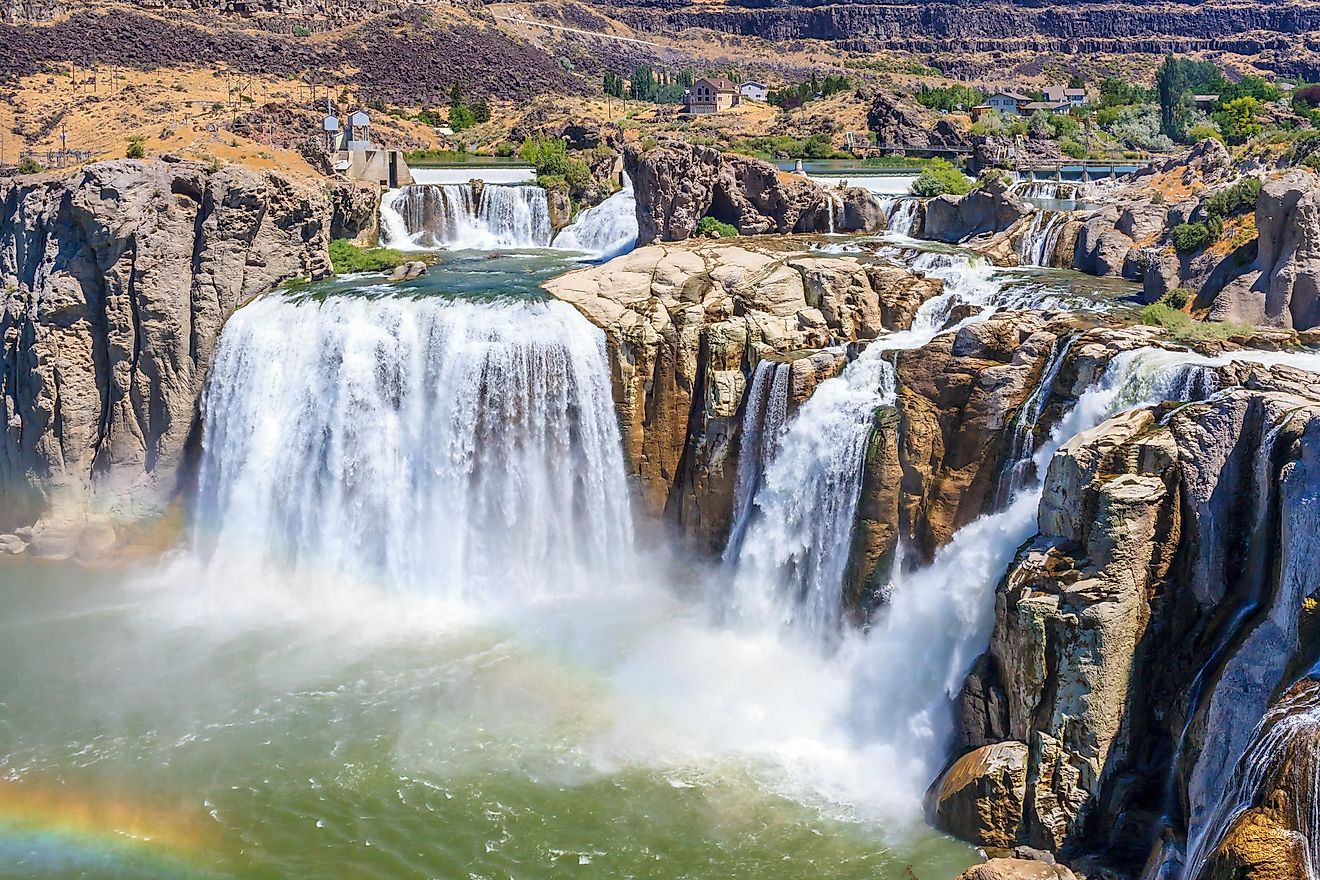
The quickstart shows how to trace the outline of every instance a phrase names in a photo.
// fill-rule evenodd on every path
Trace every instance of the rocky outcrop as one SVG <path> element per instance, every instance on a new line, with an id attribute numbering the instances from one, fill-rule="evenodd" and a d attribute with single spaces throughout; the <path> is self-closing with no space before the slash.
<path id="1" fill-rule="evenodd" d="M 1076 875 L 1066 867 L 1054 863 L 1036 859 L 1006 858 L 993 858 L 982 864 L 974 866 L 959 876 L 958 880 L 1075 880 Z"/>
<path id="2" fill-rule="evenodd" d="M 370 183 L 345 181 L 335 183 L 329 187 L 331 207 L 329 236 L 331 240 L 347 239 L 360 246 L 366 247 L 375 246 L 379 237 L 379 217 L 380 187 Z"/>
<path id="3" fill-rule="evenodd" d="M 911 99 L 882 91 L 873 96 L 867 115 L 868 128 L 876 134 L 876 141 L 882 149 L 893 148 L 918 151 L 931 150 L 969 155 L 973 148 L 973 139 L 968 131 L 946 119 L 929 120 L 913 106 Z"/>
<path id="4" fill-rule="evenodd" d="M 1003 176 L 993 174 L 983 178 L 979 185 L 965 196 L 946 195 L 930 199 L 926 204 L 922 236 L 927 239 L 948 243 L 957 243 L 978 237 L 999 235 L 1010 231 L 1036 210 L 1011 191 L 1010 182 Z"/>
<path id="5" fill-rule="evenodd" d="M 1217 645 L 1241 646 L 1257 626 L 1299 627 L 1303 596 L 1316 588 L 1292 572 L 1320 563 L 1311 540 L 1297 543 L 1295 522 L 1310 522 L 1320 480 L 1314 439 L 1320 435 L 1320 394 L 1277 368 L 1242 365 L 1215 369 L 1215 384 L 1247 386 L 1177 410 L 1137 408 L 1069 440 L 1052 460 L 1039 509 L 1039 534 L 1021 549 L 998 589 L 992 646 L 965 683 L 959 719 L 964 750 L 975 755 L 992 742 L 1028 750 L 1022 812 L 993 832 L 979 824 L 1011 802 L 998 767 L 981 780 L 968 778 L 978 759 L 955 762 L 935 791 L 952 789 L 986 801 L 937 814 L 948 829 L 973 839 L 1014 833 L 1016 842 L 1054 851 L 1102 853 L 1107 864 L 1129 870 L 1145 861 L 1170 780 L 1202 779 L 1184 796 L 1191 815 L 1203 817 L 1226 795 L 1226 773 L 1207 783 L 1200 754 L 1213 742 L 1236 737 L 1239 723 L 1216 711 L 1208 693 L 1229 663 Z M 1315 650 L 1277 635 L 1266 639 L 1281 656 L 1254 666 L 1258 676 L 1309 666 Z M 1271 839 L 1256 823 L 1243 830 L 1255 839 Z"/>
<path id="6" fill-rule="evenodd" d="M 1320 177 L 1306 170 L 1297 170 L 1263 185 L 1255 212 L 1257 234 L 1257 254 L 1254 262 L 1215 296 L 1210 315 L 1214 319 L 1304 330 L 1320 326 Z"/>
<path id="7" fill-rule="evenodd" d="M 784 172 L 770 163 L 668 138 L 649 150 L 630 146 L 625 152 L 625 167 L 634 184 L 640 244 L 684 240 L 692 236 L 705 215 L 735 226 L 742 235 L 781 234 L 796 232 L 852 231 L 873 232 L 883 227 L 884 212 L 874 196 L 860 188 L 829 190 L 804 177 Z"/>
<path id="8" fill-rule="evenodd" d="M 605 331 L 626 460 L 640 482 L 645 505 L 654 515 L 664 515 L 706 549 L 722 548 L 731 517 L 741 412 L 750 374 L 762 359 L 792 361 L 792 398 L 802 401 L 820 381 L 843 366 L 840 354 L 802 356 L 839 340 L 866 340 L 909 325 L 919 303 L 940 291 L 940 283 L 889 265 L 868 265 L 854 258 L 804 256 L 792 242 L 771 239 L 734 245 L 703 242 L 642 248 L 609 263 L 556 278 L 544 285 L 552 295 L 571 304 Z"/>
<path id="9" fill-rule="evenodd" d="M 155 512 L 179 490 L 186 451 L 196 429 L 198 400 L 220 328 L 228 316 L 246 300 L 288 279 L 321 277 L 330 273 L 326 248 L 331 209 L 326 189 L 228 165 L 216 171 L 191 163 L 118 161 L 91 165 L 63 179 L 49 176 L 0 181 L 0 321 L 4 432 L 0 455 L 0 532 L 40 520 L 31 536 L 35 551 L 61 555 L 76 551 L 82 522 L 93 516 L 127 517 Z"/>

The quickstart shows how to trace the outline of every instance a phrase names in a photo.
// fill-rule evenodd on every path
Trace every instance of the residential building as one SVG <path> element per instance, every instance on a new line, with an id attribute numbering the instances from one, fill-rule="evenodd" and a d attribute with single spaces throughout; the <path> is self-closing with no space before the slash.
<path id="1" fill-rule="evenodd" d="M 1085 89 L 1068 88 L 1059 86 L 1054 86 L 1044 89 L 1044 101 L 1055 104 L 1065 103 L 1072 107 L 1078 107 L 1085 106 L 1090 100 Z"/>
<path id="2" fill-rule="evenodd" d="M 1072 108 L 1068 102 L 1037 101 L 1033 101 L 1023 105 L 1020 109 L 1024 114 L 1029 115 L 1041 110 L 1057 114 L 1067 114 Z"/>
<path id="3" fill-rule="evenodd" d="M 1219 95 L 1215 94 L 1197 94 L 1192 97 L 1197 109 L 1207 112 L 1213 109 L 1215 104 L 1219 101 Z"/>
<path id="4" fill-rule="evenodd" d="M 1022 107 L 1031 102 L 1030 97 L 1014 92 L 1005 91 L 992 94 L 987 98 L 986 106 L 1002 115 L 1014 116 L 1020 114 Z"/>
<path id="5" fill-rule="evenodd" d="M 766 84 L 754 81 L 742 82 L 739 89 L 742 98 L 748 100 L 764 102 L 768 100 L 768 87 Z"/>
<path id="6" fill-rule="evenodd" d="M 696 81 L 685 95 L 684 112 L 693 115 L 704 115 L 717 113 L 732 108 L 740 101 L 740 92 L 738 86 L 726 78 L 703 78 Z"/>

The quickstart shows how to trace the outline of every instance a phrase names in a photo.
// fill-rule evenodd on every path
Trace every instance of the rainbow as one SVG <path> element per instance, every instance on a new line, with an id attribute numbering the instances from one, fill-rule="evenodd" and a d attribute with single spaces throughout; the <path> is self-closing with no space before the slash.
<path id="1" fill-rule="evenodd" d="M 16 870 L 35 878 L 85 873 L 130 877 L 206 877 L 214 872 L 203 865 L 215 828 L 199 819 L 134 803 L 121 797 L 76 790 L 63 786 L 42 786 L 27 782 L 0 781 L 0 876 L 8 876 Z"/>

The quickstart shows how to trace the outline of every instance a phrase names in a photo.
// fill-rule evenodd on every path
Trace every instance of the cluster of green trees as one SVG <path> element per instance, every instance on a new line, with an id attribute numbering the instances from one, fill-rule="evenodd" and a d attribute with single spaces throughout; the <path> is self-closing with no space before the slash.
<path id="1" fill-rule="evenodd" d="M 981 90 L 968 86 L 957 84 L 945 87 L 927 87 L 923 84 L 915 97 L 919 104 L 930 109 L 949 111 L 967 111 L 985 102 L 987 96 Z"/>
<path id="2" fill-rule="evenodd" d="M 593 182 L 590 166 L 583 160 L 570 155 L 563 140 L 555 137 L 546 136 L 530 138 L 524 142 L 519 152 L 522 159 L 535 168 L 538 184 L 547 190 L 561 192 L 569 192 L 585 188 Z"/>
<path id="3" fill-rule="evenodd" d="M 489 103 L 484 97 L 471 102 L 466 101 L 460 85 L 455 83 L 450 90 L 450 104 L 447 118 L 433 110 L 423 109 L 412 118 L 432 127 L 448 126 L 455 134 L 490 120 L 491 114 Z"/>
<path id="4" fill-rule="evenodd" d="M 1281 95 L 1275 86 L 1259 76 L 1244 76 L 1239 82 L 1229 82 L 1214 63 L 1169 54 L 1155 73 L 1162 132 L 1174 141 L 1189 142 L 1209 136 L 1219 136 L 1229 144 L 1241 144 L 1261 133 L 1263 127 L 1261 116 L 1266 104 L 1278 101 Z M 1198 94 L 1218 96 L 1208 114 L 1198 108 L 1193 97 Z"/>
<path id="5" fill-rule="evenodd" d="M 798 106 L 816 98 L 826 97 L 849 90 L 853 87 L 851 82 L 845 75 L 828 75 L 822 79 L 814 72 L 809 79 L 795 85 L 779 90 L 770 90 L 767 95 L 767 101 L 772 105 L 788 108 Z"/>
<path id="6" fill-rule="evenodd" d="M 603 92 L 614 97 L 664 104 L 681 102 L 684 91 L 696 80 L 692 69 L 685 69 L 674 72 L 655 69 L 647 65 L 641 65 L 634 69 L 630 80 L 625 80 L 622 75 L 607 71 L 603 78 Z"/>
<path id="7" fill-rule="evenodd" d="M 764 136 L 748 138 L 733 144 L 733 150 L 742 154 L 772 158 L 789 158 L 822 159 L 835 158 L 838 154 L 832 144 L 829 136 L 824 134 L 814 134 L 807 138 L 801 139 L 781 135 L 777 136 Z"/>
<path id="8" fill-rule="evenodd" d="M 962 195 L 971 191 L 972 183 L 963 173 L 945 159 L 933 159 L 922 171 L 909 187 L 914 196 L 931 197 L 948 194 Z"/>

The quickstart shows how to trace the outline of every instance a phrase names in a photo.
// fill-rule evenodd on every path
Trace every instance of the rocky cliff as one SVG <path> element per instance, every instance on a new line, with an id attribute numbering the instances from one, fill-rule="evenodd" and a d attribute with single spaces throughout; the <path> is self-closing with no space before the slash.
<path id="1" fill-rule="evenodd" d="M 1312 521 L 1320 485 L 1320 405 L 1313 374 L 1259 366 L 1220 368 L 1213 382 L 1231 389 L 1206 401 L 1179 408 L 1139 409 L 1114 418 L 1064 444 L 1050 466 L 1039 514 L 1039 534 L 1022 549 L 999 586 L 991 647 L 969 678 L 960 699 L 960 756 L 932 790 L 932 811 L 944 828 L 994 848 L 1025 844 L 1082 858 L 1095 853 L 1110 867 L 1132 870 L 1161 853 L 1160 816 L 1177 816 L 1165 837 L 1197 836 L 1228 791 L 1234 756 L 1244 749 L 1273 689 L 1316 660 L 1314 642 L 1305 638 L 1307 598 L 1317 585 L 1302 573 L 1320 563 L 1314 540 L 1297 540 L 1297 523 Z M 1292 876 L 1258 871 L 1204 876 Z"/>
<path id="2" fill-rule="evenodd" d="M 0 388 L 4 431 L 0 454 L 0 532 L 37 524 L 35 532 L 22 532 L 35 551 L 60 556 L 76 551 L 85 522 L 156 512 L 179 490 L 207 368 L 222 324 L 244 301 L 286 280 L 327 276 L 331 200 L 325 188 L 230 166 L 216 170 L 190 163 L 118 161 L 91 165 L 65 178 L 48 176 L 0 180 Z M 104 540 L 104 524 L 94 540 Z"/>
<path id="3" fill-rule="evenodd" d="M 562 276 L 545 284 L 553 296 L 570 303 L 605 331 L 626 460 L 640 482 L 646 508 L 678 525 L 697 544 L 713 552 L 722 549 L 732 514 L 740 424 L 749 378 L 761 359 L 791 362 L 791 399 L 799 402 L 843 365 L 843 350 L 821 351 L 836 341 L 871 340 L 882 332 L 909 327 L 919 304 L 940 291 L 940 283 L 894 266 L 864 263 L 854 258 L 815 257 L 802 253 L 798 242 L 769 239 L 726 244 L 703 242 L 645 247 L 603 265 Z"/>
<path id="4" fill-rule="evenodd" d="M 640 244 L 662 241 L 681 241 L 693 235 L 701 219 L 707 215 L 736 227 L 744 235 L 826 232 L 873 232 L 884 228 L 885 216 L 880 204 L 867 190 L 856 188 L 829 190 L 802 176 L 785 173 L 770 163 L 668 138 L 648 150 L 630 146 L 624 153 L 625 167 L 635 186 Z"/>

